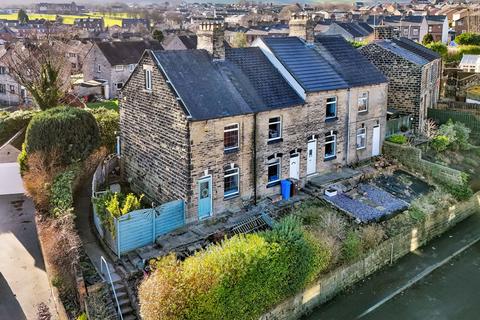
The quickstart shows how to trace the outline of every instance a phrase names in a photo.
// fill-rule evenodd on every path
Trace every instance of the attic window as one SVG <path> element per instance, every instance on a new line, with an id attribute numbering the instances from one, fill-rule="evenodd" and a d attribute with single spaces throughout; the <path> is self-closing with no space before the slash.
<path id="1" fill-rule="evenodd" d="M 151 91 L 152 89 L 152 70 L 150 69 L 145 69 L 145 88 L 146 90 Z"/>

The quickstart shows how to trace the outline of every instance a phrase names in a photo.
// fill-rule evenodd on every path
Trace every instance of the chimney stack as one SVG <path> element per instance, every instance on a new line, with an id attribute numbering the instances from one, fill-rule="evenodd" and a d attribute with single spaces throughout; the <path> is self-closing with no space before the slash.
<path id="1" fill-rule="evenodd" d="M 303 39 L 309 42 L 314 42 L 314 24 L 310 15 L 304 12 L 298 13 L 293 13 L 289 22 L 289 36 L 295 36 Z"/>
<path id="2" fill-rule="evenodd" d="M 218 59 L 221 60 L 225 59 L 225 50 L 224 43 L 225 33 L 225 29 L 223 20 L 207 20 L 200 23 L 197 32 L 197 49 L 204 49 L 210 53 L 214 59 Z"/>
<path id="3" fill-rule="evenodd" d="M 375 40 L 388 39 L 398 38 L 400 34 L 399 30 L 393 26 L 386 26 L 382 25 L 380 26 L 375 26 L 374 29 L 374 38 Z"/>

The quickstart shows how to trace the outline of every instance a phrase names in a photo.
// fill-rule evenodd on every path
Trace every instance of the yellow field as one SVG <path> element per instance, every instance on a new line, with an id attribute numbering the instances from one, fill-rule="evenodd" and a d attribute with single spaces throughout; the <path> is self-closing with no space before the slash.
<path id="1" fill-rule="evenodd" d="M 110 27 L 114 25 L 121 25 L 122 18 L 127 18 L 129 14 L 125 13 L 118 13 L 110 15 L 103 15 L 97 12 L 91 12 L 81 16 L 77 15 L 62 15 L 64 24 L 73 24 L 76 18 L 80 18 L 93 17 L 91 18 L 103 17 L 105 22 L 105 26 Z M 41 14 L 31 13 L 27 15 L 29 16 L 30 20 L 41 19 L 51 20 L 55 20 L 56 15 L 52 14 Z M 6 19 L 13 20 L 17 19 L 17 13 L 11 14 L 0 14 L 0 19 Z"/>

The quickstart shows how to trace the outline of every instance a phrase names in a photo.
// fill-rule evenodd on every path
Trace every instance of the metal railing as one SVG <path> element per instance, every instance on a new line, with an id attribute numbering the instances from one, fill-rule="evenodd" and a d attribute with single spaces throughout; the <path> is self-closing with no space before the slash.
<path id="1" fill-rule="evenodd" d="M 107 280 L 109 281 L 112 288 L 113 296 L 114 294 L 115 301 L 117 305 L 118 314 L 120 319 L 123 320 L 123 318 L 120 306 L 116 292 L 111 276 L 109 269 L 108 264 L 103 256 L 101 256 L 101 273 L 104 274 L 104 270 L 103 269 L 105 265 L 105 267 L 107 272 L 108 278 Z"/>

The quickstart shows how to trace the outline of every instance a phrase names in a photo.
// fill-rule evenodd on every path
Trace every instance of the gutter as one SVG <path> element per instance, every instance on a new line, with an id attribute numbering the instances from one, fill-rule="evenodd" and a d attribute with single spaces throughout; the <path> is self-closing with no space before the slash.
<path id="1" fill-rule="evenodd" d="M 349 135 L 350 131 L 350 114 L 351 110 L 350 105 L 350 100 L 351 92 L 349 87 L 347 90 L 347 107 L 348 109 L 346 123 L 347 123 L 346 130 L 346 140 L 345 138 L 346 144 L 346 163 L 348 166 L 349 162 L 349 151 L 350 139 Z"/>
<path id="2" fill-rule="evenodd" d="M 257 131 L 257 113 L 253 113 L 253 137 L 252 141 L 253 147 L 253 184 L 254 188 L 253 189 L 254 205 L 257 205 L 257 141 L 256 137 Z"/>

